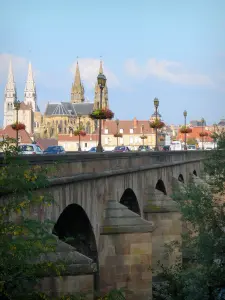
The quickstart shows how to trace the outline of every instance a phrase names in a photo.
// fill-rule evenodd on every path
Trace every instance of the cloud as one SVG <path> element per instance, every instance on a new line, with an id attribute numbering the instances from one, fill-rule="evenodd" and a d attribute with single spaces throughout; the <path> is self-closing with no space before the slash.
<path id="1" fill-rule="evenodd" d="M 93 88 L 96 82 L 97 76 L 99 72 L 99 68 L 100 64 L 99 59 L 87 58 L 80 58 L 78 62 L 79 62 L 80 73 L 81 75 L 81 80 L 84 81 L 85 85 L 89 88 Z M 107 78 L 107 83 L 108 87 L 118 87 L 119 85 L 119 81 L 116 75 L 111 71 L 103 64 L 104 75 L 105 74 Z M 77 61 L 75 61 L 70 68 L 70 71 L 74 74 L 75 74 L 76 66 Z"/>
<path id="2" fill-rule="evenodd" d="M 2 53 L 4 54 L 0 54 L 0 84 L 4 84 L 7 82 L 9 66 L 9 64 L 11 58 L 14 77 L 15 82 L 18 83 L 25 83 L 26 78 L 28 70 L 28 65 L 29 61 L 26 58 L 9 54 L 7 53 Z M 39 73 L 39 70 L 33 70 L 35 78 Z"/>
<path id="3" fill-rule="evenodd" d="M 189 85 L 193 85 L 212 86 L 213 84 L 212 80 L 208 76 L 201 74 L 193 73 L 186 71 L 181 63 L 174 61 L 168 61 L 166 60 L 158 61 L 154 58 L 147 60 L 144 66 L 138 65 L 134 59 L 130 59 L 125 62 L 125 71 L 130 75 L 139 78 L 155 77 L 162 80 L 169 82 L 173 84 Z"/>

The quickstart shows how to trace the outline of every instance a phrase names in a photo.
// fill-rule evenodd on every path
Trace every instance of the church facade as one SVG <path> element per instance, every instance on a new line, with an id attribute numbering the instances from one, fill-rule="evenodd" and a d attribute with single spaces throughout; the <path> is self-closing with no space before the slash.
<path id="1" fill-rule="evenodd" d="M 33 75 L 31 63 L 29 63 L 28 68 L 28 73 L 24 91 L 24 101 L 22 101 L 20 105 L 20 109 L 18 112 L 18 121 L 24 123 L 26 127 L 27 132 L 31 134 L 33 133 L 34 122 L 34 118 L 35 112 L 39 111 L 36 100 L 36 89 L 34 80 Z M 14 108 L 14 102 L 17 101 L 17 95 L 16 84 L 14 80 L 12 65 L 11 60 L 9 66 L 8 79 L 5 87 L 4 98 L 4 116 L 3 127 L 10 125 L 16 121 L 16 112 Z"/>
<path id="2" fill-rule="evenodd" d="M 24 91 L 24 99 L 21 103 L 18 115 L 18 120 L 26 125 L 26 129 L 28 133 L 33 134 L 36 138 L 40 137 L 45 138 L 57 138 L 58 134 L 69 134 L 78 128 L 79 122 L 87 133 L 93 133 L 97 127 L 97 122 L 89 117 L 92 110 L 99 107 L 100 97 L 100 89 L 97 82 L 96 82 L 95 88 L 94 102 L 87 102 L 85 99 L 85 91 L 82 82 L 78 62 L 77 62 L 74 80 L 71 90 L 70 97 L 70 102 L 51 103 L 47 103 L 44 114 L 42 115 L 37 104 L 37 99 L 36 86 L 33 75 L 31 63 L 28 66 L 28 73 Z M 11 61 L 10 61 L 8 77 L 4 95 L 4 128 L 8 125 L 10 125 L 16 121 L 16 112 L 14 109 L 14 103 L 17 99 L 17 93 Z M 109 107 L 108 100 L 108 89 L 106 84 L 103 90 L 102 107 Z M 103 73 L 102 60 L 100 63 L 99 73 Z"/>
<path id="3" fill-rule="evenodd" d="M 81 76 L 78 62 L 77 62 L 75 74 L 74 81 L 71 88 L 71 93 L 70 102 L 50 103 L 47 104 L 43 117 L 43 121 L 41 127 L 40 133 L 41 137 L 52 138 L 57 138 L 57 134 L 69 134 L 79 127 L 79 121 L 81 125 L 88 134 L 92 133 L 96 130 L 97 126 L 97 122 L 89 117 L 89 115 L 94 109 L 99 107 L 100 95 L 100 89 L 96 81 L 95 87 L 95 91 L 94 102 L 87 102 L 85 99 L 85 92 L 84 87 L 81 80 Z M 107 85 L 103 88 L 102 107 L 109 107 L 108 100 L 108 90 Z M 99 73 L 103 73 L 102 60 L 100 63 Z"/>

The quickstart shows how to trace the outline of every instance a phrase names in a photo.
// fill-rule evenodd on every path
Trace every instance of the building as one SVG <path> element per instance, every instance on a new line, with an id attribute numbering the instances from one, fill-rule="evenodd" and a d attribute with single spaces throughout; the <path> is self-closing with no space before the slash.
<path id="1" fill-rule="evenodd" d="M 28 73 L 27 80 L 25 85 L 24 94 L 24 101 L 21 102 L 19 111 L 18 112 L 18 121 L 26 125 L 26 129 L 28 133 L 32 134 L 34 130 L 34 125 L 35 113 L 40 111 L 37 105 L 37 101 L 36 88 L 34 79 L 32 69 L 31 63 L 29 63 L 28 68 Z M 8 78 L 5 89 L 4 98 L 4 116 L 3 127 L 5 128 L 15 122 L 16 122 L 16 112 L 14 108 L 14 103 L 17 99 L 17 92 L 13 72 L 11 60 L 9 66 Z"/>
<path id="2" fill-rule="evenodd" d="M 96 120 L 92 120 L 89 116 L 93 109 L 99 107 L 100 91 L 97 81 L 95 87 L 95 95 L 93 103 L 85 101 L 84 88 L 81 79 L 79 65 L 77 61 L 75 76 L 74 81 L 72 85 L 71 92 L 71 97 L 70 102 L 48 103 L 43 117 L 39 132 L 41 137 L 52 138 L 57 138 L 61 134 L 69 135 L 71 131 L 74 131 L 80 124 L 88 134 L 92 133 L 96 130 L 98 123 Z M 106 84 L 103 90 L 102 107 L 109 107 L 108 98 L 108 89 Z M 99 73 L 103 73 L 102 61 L 100 61 Z"/>
<path id="3" fill-rule="evenodd" d="M 11 138 L 16 139 L 16 130 L 12 129 L 13 128 L 9 125 L 7 125 L 4 129 L 0 130 L 0 137 L 3 141 L 4 138 Z M 19 140 L 18 138 L 19 143 L 27 143 L 29 144 L 33 142 L 32 136 L 25 130 L 19 130 L 18 135 Z"/>

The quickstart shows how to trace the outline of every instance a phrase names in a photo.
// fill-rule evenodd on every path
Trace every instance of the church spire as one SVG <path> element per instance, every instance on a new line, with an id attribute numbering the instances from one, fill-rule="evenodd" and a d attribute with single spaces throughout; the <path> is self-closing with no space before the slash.
<path id="1" fill-rule="evenodd" d="M 24 92 L 24 102 L 25 104 L 29 104 L 32 106 L 32 110 L 35 111 L 37 110 L 36 99 L 36 88 L 34 79 L 33 74 L 31 62 L 29 62 L 28 69 L 27 81 L 26 82 Z"/>
<path id="2" fill-rule="evenodd" d="M 75 80 L 74 81 L 76 85 L 81 85 L 81 80 L 79 67 L 78 60 L 77 62 L 75 76 Z"/>
<path id="3" fill-rule="evenodd" d="M 94 104 L 94 108 L 98 109 L 97 108 L 99 107 L 100 99 L 100 88 L 98 84 L 98 82 L 96 82 L 95 87 L 95 91 Z M 104 108 L 109 108 L 108 99 L 108 89 L 106 84 L 105 87 L 103 89 L 102 106 Z M 103 74 L 103 65 L 102 58 L 100 61 L 99 74 Z"/>
<path id="4" fill-rule="evenodd" d="M 103 69 L 102 60 L 100 60 L 100 63 L 99 74 L 103 74 Z"/>
<path id="5" fill-rule="evenodd" d="M 13 115 L 14 103 L 17 98 L 16 85 L 14 81 L 13 71 L 12 67 L 12 63 L 10 59 L 9 65 L 8 80 L 5 87 L 4 108 L 4 127 L 13 123 L 14 119 Z"/>
<path id="6" fill-rule="evenodd" d="M 80 72 L 79 68 L 78 59 L 77 61 L 75 74 L 74 83 L 72 84 L 71 95 L 71 103 L 79 103 L 84 102 L 84 88 L 82 83 L 81 80 Z"/>

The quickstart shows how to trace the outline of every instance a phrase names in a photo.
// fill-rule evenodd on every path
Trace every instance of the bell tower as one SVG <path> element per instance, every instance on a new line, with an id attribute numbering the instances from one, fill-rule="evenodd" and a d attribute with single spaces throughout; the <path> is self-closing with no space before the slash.
<path id="1" fill-rule="evenodd" d="M 107 83 L 103 89 L 102 100 L 102 108 L 109 108 L 108 97 L 108 90 Z M 94 103 L 94 107 L 96 110 L 99 106 L 100 100 L 100 88 L 98 84 L 98 82 L 96 82 L 95 87 L 95 92 Z M 103 74 L 103 70 L 102 59 L 100 62 L 99 74 Z"/>
<path id="2" fill-rule="evenodd" d="M 84 88 L 82 83 L 81 82 L 80 72 L 78 62 L 77 60 L 76 70 L 75 74 L 74 83 L 72 84 L 71 93 L 71 103 L 80 103 L 84 102 L 85 98 L 84 97 Z"/>
<path id="3" fill-rule="evenodd" d="M 11 125 L 14 121 L 14 103 L 17 98 L 16 83 L 15 85 L 14 79 L 11 60 L 9 66 L 8 78 L 7 83 L 5 87 L 4 102 L 4 120 L 3 124 L 4 128 L 8 125 Z"/>
<path id="4" fill-rule="evenodd" d="M 32 107 L 33 112 L 37 111 L 36 94 L 36 89 L 35 82 L 33 76 L 32 67 L 31 63 L 29 63 L 28 68 L 28 74 L 26 83 L 24 91 L 24 103 L 26 104 L 30 104 Z"/>

